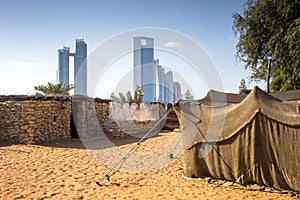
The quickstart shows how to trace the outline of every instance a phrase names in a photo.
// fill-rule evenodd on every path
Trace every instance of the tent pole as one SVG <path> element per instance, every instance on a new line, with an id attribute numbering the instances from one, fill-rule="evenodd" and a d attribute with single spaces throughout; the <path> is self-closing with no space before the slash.
<path id="1" fill-rule="evenodd" d="M 268 60 L 268 65 L 267 80 L 267 93 L 270 93 L 270 78 L 271 64 L 271 59 Z"/>

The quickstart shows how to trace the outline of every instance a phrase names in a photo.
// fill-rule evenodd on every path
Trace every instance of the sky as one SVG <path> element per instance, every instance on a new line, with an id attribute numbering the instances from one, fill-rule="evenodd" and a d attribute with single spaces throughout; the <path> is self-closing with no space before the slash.
<path id="1" fill-rule="evenodd" d="M 183 34 L 197 42 L 205 51 L 215 65 L 223 84 L 225 92 L 237 93 L 239 84 L 241 79 L 246 79 L 247 85 L 250 89 L 255 83 L 248 82 L 249 71 L 245 70 L 244 64 L 236 59 L 236 51 L 235 47 L 238 41 L 232 29 L 233 22 L 232 13 L 238 13 L 242 14 L 244 1 L 240 0 L 171 0 L 94 0 L 83 1 L 73 0 L 53 0 L 49 1 L 43 0 L 0 0 L 0 95 L 34 94 L 34 86 L 50 82 L 55 83 L 58 63 L 57 49 L 67 46 L 71 47 L 71 52 L 75 52 L 75 38 L 83 38 L 88 46 L 88 55 L 94 51 L 100 45 L 114 36 L 127 31 L 148 27 L 155 27 L 173 30 Z M 163 59 L 163 54 L 159 61 L 164 65 L 168 66 L 167 58 Z M 205 94 L 209 88 L 203 88 L 201 95 Z M 111 77 L 105 77 L 111 79 L 111 82 L 119 82 Z M 108 98 L 104 94 L 103 98 Z M 70 69 L 72 65 L 71 58 Z"/>

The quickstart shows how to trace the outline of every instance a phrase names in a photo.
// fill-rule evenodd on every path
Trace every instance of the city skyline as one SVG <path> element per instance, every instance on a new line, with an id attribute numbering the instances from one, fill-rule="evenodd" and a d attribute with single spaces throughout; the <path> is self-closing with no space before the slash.
<path id="1" fill-rule="evenodd" d="M 159 62 L 159 59 L 154 59 L 154 38 L 141 36 L 139 37 L 133 37 L 133 61 L 132 65 L 134 69 L 133 87 L 135 89 L 134 85 L 139 86 L 144 90 L 144 98 L 143 102 L 153 102 L 174 103 L 178 101 L 182 97 L 181 90 L 181 86 L 179 82 L 173 80 L 173 72 L 169 69 L 165 72 L 166 66 L 162 67 Z M 87 95 L 87 75 L 88 69 L 92 75 L 94 66 L 88 66 L 86 61 L 87 57 L 87 45 L 83 39 L 75 39 L 75 53 L 70 52 L 70 47 L 64 46 L 60 49 L 58 49 L 58 60 L 57 79 L 57 83 L 66 84 L 74 84 L 75 88 L 79 88 L 81 89 L 70 93 L 75 94 Z M 73 74 L 70 71 L 70 57 L 74 57 L 74 62 Z M 70 83 L 69 79 L 73 75 L 75 81 Z M 118 70 L 124 67 L 124 63 L 123 66 L 118 66 Z M 101 60 L 103 57 L 96 56 Z M 112 90 L 108 92 L 117 92 Z M 117 91 L 121 93 L 126 91 Z M 82 74 L 77 70 L 81 70 Z M 82 84 L 82 80 L 84 80 L 84 84 Z M 132 93 L 134 89 L 131 90 Z"/>
<path id="2" fill-rule="evenodd" d="M 239 81 L 243 78 L 247 81 L 247 87 L 252 87 L 256 83 L 248 83 L 247 78 L 249 72 L 244 69 L 244 64 L 238 61 L 235 56 L 235 47 L 237 40 L 232 29 L 233 20 L 232 13 L 242 13 L 244 2 L 232 0 L 227 1 L 215 0 L 207 2 L 192 0 L 185 1 L 175 0 L 171 2 L 163 2 L 155 0 L 151 3 L 156 6 L 151 15 L 144 14 L 144 9 L 147 5 L 147 1 L 90 1 L 86 3 L 81 2 L 61 1 L 42 2 L 31 0 L 25 1 L 13 0 L 0 2 L 0 22 L 2 26 L 0 33 L 1 54 L 0 61 L 0 83 L 0 94 L 6 95 L 13 94 L 34 94 L 34 86 L 51 82 L 56 82 L 57 57 L 56 48 L 66 46 L 73 46 L 74 38 L 84 38 L 89 42 L 88 51 L 90 53 L 109 38 L 122 32 L 138 28 L 149 27 L 160 27 L 177 31 L 186 35 L 202 46 L 213 61 L 223 80 L 225 92 L 238 92 Z M 203 92 L 196 97 L 203 97 L 210 88 L 203 88 Z M 166 65 L 170 67 L 169 60 L 164 58 Z M 77 20 L 69 20 L 74 16 Z M 70 77 L 69 81 L 73 81 L 74 77 Z M 260 88 L 264 88 L 264 82 Z M 167 45 L 175 45 L 171 43 Z"/>
<path id="3" fill-rule="evenodd" d="M 134 74 L 133 87 L 141 86 L 141 89 L 144 91 L 143 102 L 162 102 L 166 104 L 169 103 L 174 103 L 181 98 L 181 87 L 179 82 L 174 83 L 173 75 L 172 71 L 165 72 L 163 67 L 159 64 L 159 58 L 154 59 L 155 49 L 155 42 L 154 38 L 147 37 L 143 36 L 133 37 L 133 44 L 134 52 L 133 56 L 134 70 L 133 69 Z"/>

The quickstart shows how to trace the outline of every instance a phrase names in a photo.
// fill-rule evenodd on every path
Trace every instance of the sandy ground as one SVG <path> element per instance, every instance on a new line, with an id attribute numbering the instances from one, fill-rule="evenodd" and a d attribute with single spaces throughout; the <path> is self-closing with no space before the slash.
<path id="1" fill-rule="evenodd" d="M 261 199 L 292 199 L 289 194 L 282 194 L 258 191 L 253 191 L 221 186 L 210 184 L 203 180 L 187 179 L 182 176 L 183 168 L 183 160 L 182 156 L 177 159 L 167 167 L 154 172 L 135 173 L 119 172 L 112 176 L 110 183 L 106 179 L 102 181 L 99 187 L 95 182 L 103 177 L 110 170 L 90 153 L 79 140 L 59 140 L 61 141 L 50 142 L 38 145 L 0 145 L 0 199 Z M 136 153 L 150 152 L 163 146 L 167 142 L 171 140 L 175 133 L 170 131 L 169 133 L 161 133 L 159 137 L 154 137 L 143 142 Z M 120 149 L 129 150 L 137 143 L 131 139 L 115 139 L 115 143 L 118 144 Z"/>

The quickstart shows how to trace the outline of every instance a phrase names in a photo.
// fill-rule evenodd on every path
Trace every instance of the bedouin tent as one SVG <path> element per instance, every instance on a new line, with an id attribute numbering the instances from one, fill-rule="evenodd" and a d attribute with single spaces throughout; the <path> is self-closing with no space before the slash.
<path id="1" fill-rule="evenodd" d="M 214 92 L 213 99 L 214 103 L 208 105 L 207 101 L 181 101 L 174 107 L 180 123 L 185 151 L 184 156 L 184 175 L 191 177 L 212 177 L 218 179 L 223 179 L 237 182 L 243 185 L 254 183 L 280 189 L 300 191 L 300 102 L 294 101 L 285 101 L 272 96 L 255 86 L 249 95 L 240 98 L 241 102 L 237 99 L 231 99 L 232 102 L 226 103 L 226 95 L 220 93 Z"/>

